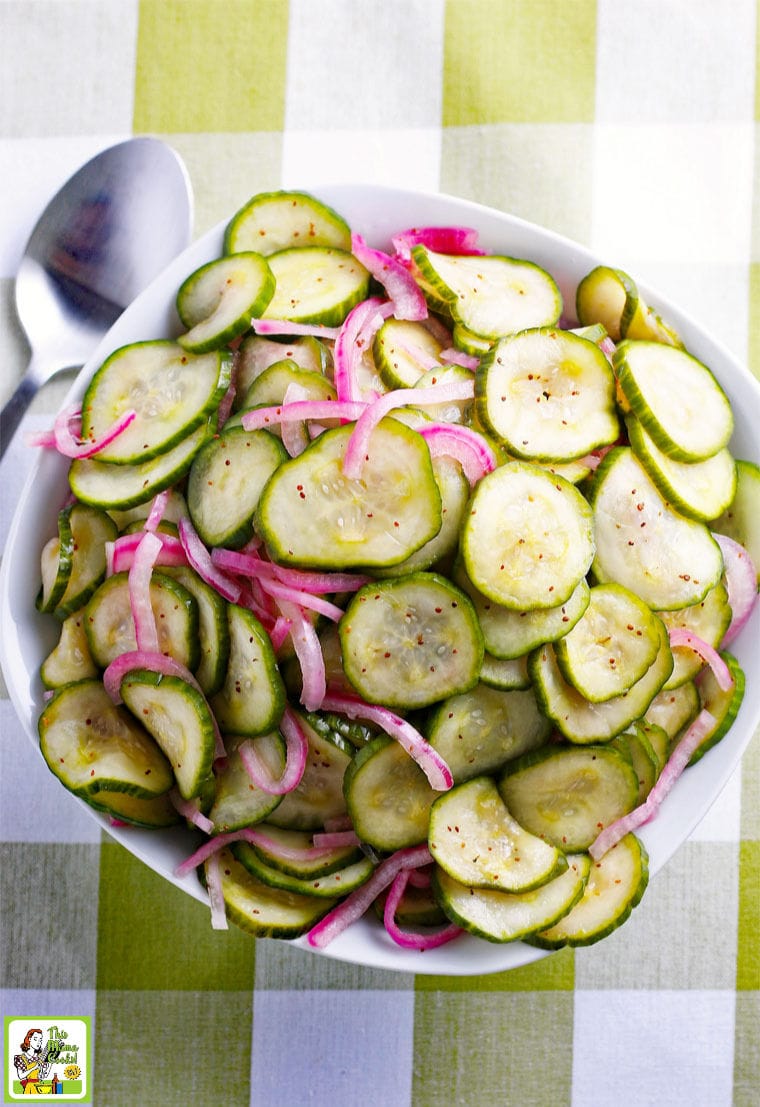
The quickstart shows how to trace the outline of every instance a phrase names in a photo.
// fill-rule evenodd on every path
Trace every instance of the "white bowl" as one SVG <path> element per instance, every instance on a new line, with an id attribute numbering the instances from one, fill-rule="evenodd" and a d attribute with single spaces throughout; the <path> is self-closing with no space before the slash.
<path id="1" fill-rule="evenodd" d="M 51 452 L 41 451 L 25 488 L 12 524 L 0 574 L 0 615 L 3 629 L 0 659 L 12 702 L 30 740 L 37 746 L 36 722 L 44 701 L 38 667 L 54 643 L 56 630 L 52 620 L 39 616 L 33 605 L 39 582 L 39 554 L 44 543 L 55 530 L 56 514 L 67 492 L 67 461 Z M 392 188 L 346 185 L 311 190 L 341 213 L 373 246 L 390 249 L 390 235 L 409 226 L 464 224 L 478 229 L 482 246 L 490 251 L 530 259 L 549 270 L 559 283 L 568 312 L 573 310 L 576 284 L 599 260 L 589 250 L 556 234 L 503 213 L 459 199 Z M 758 609 L 731 648 L 747 675 L 747 691 L 738 716 L 728 735 L 682 776 L 656 818 L 639 832 L 650 857 L 650 873 L 655 874 L 681 845 L 723 789 L 750 740 L 760 717 L 760 665 L 756 648 L 760 624 Z M 523 943 L 491 944 L 468 935 L 424 954 L 401 950 L 369 916 L 348 930 L 325 950 L 322 955 L 368 966 L 426 974 L 472 975 L 505 970 L 542 958 L 546 954 Z M 131 341 L 177 335 L 181 330 L 174 306 L 175 291 L 189 273 L 221 252 L 224 224 L 219 224 L 179 256 L 119 318 L 74 383 L 68 401 L 80 398 L 93 372 L 113 349 Z M 696 322 L 642 284 L 643 296 L 680 331 L 689 350 L 712 369 L 729 396 L 737 424 L 731 446 L 734 456 L 759 462 L 760 388 L 752 376 Z M 83 805 L 108 833 L 163 877 L 203 902 L 206 897 L 194 875 L 178 880 L 173 869 L 192 850 L 195 840 L 187 830 L 155 831 L 110 826 L 107 819 Z M 302 938 L 295 944 L 310 949 Z"/>

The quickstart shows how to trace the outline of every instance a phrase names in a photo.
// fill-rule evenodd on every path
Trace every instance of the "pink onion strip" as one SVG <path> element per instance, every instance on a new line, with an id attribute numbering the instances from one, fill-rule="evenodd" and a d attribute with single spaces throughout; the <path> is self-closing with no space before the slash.
<path id="1" fill-rule="evenodd" d="M 281 319 L 271 319 L 255 318 L 250 321 L 255 334 L 264 336 L 276 335 L 311 336 L 334 341 L 338 336 L 339 328 L 326 326 L 319 324 L 299 323 Z"/>
<path id="2" fill-rule="evenodd" d="M 219 853 L 215 852 L 208 859 L 208 863 L 206 867 L 206 882 L 211 912 L 211 921 L 212 929 L 219 930 L 224 930 L 228 929 L 222 883 L 222 873 Z"/>
<path id="3" fill-rule="evenodd" d="M 389 887 L 398 873 L 407 868 L 415 868 L 431 863 L 432 858 L 426 844 L 421 846 L 399 850 L 381 862 L 370 878 L 333 909 L 308 932 L 307 940 L 313 948 L 324 948 L 353 923 L 362 917 L 380 893 Z"/>
<path id="4" fill-rule="evenodd" d="M 716 718 L 708 711 L 703 708 L 686 731 L 673 751 L 656 782 L 644 802 L 627 814 L 604 828 L 589 848 L 589 853 L 596 862 L 628 833 L 649 821 L 656 814 L 665 798 L 690 761 L 693 755 L 702 743 L 716 728 Z"/>
<path id="5" fill-rule="evenodd" d="M 251 844 L 276 856 L 285 861 L 306 862 L 327 856 L 335 850 L 336 846 L 328 844 L 316 844 L 316 835 L 314 835 L 314 845 L 301 848 L 287 845 L 271 837 L 257 828 L 246 828 L 245 840 Z"/>
<path id="6" fill-rule="evenodd" d="M 423 951 L 441 946 L 462 934 L 462 929 L 454 924 L 448 924 L 443 928 L 428 934 L 416 933 L 402 929 L 396 921 L 395 915 L 412 873 L 408 870 L 401 870 L 394 879 L 389 889 L 384 908 L 384 926 L 391 939 L 402 948 Z"/>
<path id="7" fill-rule="evenodd" d="M 424 772 L 432 788 L 438 791 L 446 791 L 453 786 L 453 777 L 447 764 L 416 729 L 407 721 L 401 718 L 387 708 L 366 703 L 359 698 L 329 689 L 324 697 L 321 705 L 324 710 L 337 712 L 353 719 L 361 718 L 375 723 L 400 744 Z"/>
<path id="8" fill-rule="evenodd" d="M 312 593 L 296 589 L 279 581 L 262 577 L 260 581 L 263 590 L 278 599 L 307 608 L 323 615 L 335 623 L 339 622 L 344 613 L 343 609 L 319 596 Z"/>
<path id="9" fill-rule="evenodd" d="M 206 834 L 212 833 L 214 825 L 210 819 L 200 811 L 198 799 L 190 800 L 184 799 L 176 788 L 172 788 L 169 793 L 169 798 L 177 812 Z"/>
<path id="10" fill-rule="evenodd" d="M 328 850 L 350 846 L 358 846 L 360 841 L 355 831 L 350 830 L 314 832 L 313 837 L 314 847 L 321 848 Z"/>
<path id="11" fill-rule="evenodd" d="M 302 683 L 300 701 L 308 711 L 318 710 L 322 704 L 326 691 L 326 670 L 320 640 L 314 627 L 299 605 L 290 603 L 285 600 L 280 600 L 281 613 L 291 622 L 290 635 L 292 644 L 301 669 Z"/>
<path id="12" fill-rule="evenodd" d="M 236 603 L 240 597 L 242 586 L 217 569 L 213 563 L 211 556 L 199 537 L 188 516 L 182 516 L 178 523 L 178 530 L 180 541 L 190 564 L 208 585 L 214 588 L 224 598 L 231 602 Z"/>
<path id="13" fill-rule="evenodd" d="M 757 601 L 757 569 L 747 549 L 735 540 L 713 531 L 712 536 L 721 548 L 723 558 L 728 600 L 732 613 L 731 622 L 720 644 L 725 647 L 731 643 L 741 631 L 748 620 Z"/>
<path id="14" fill-rule="evenodd" d="M 449 347 L 442 350 L 439 355 L 439 360 L 445 363 L 458 365 L 473 371 L 477 370 L 481 361 L 476 355 L 469 355 L 453 347 Z"/>
<path id="15" fill-rule="evenodd" d="M 274 564 L 274 575 L 282 582 L 310 593 L 319 594 L 357 591 L 372 578 L 359 574 L 351 573 L 329 572 L 322 573 L 282 567 Z"/>
<path id="16" fill-rule="evenodd" d="M 219 404 L 217 411 L 217 428 L 221 431 L 231 414 L 236 394 L 236 386 L 233 380 L 230 384 Z"/>
<path id="17" fill-rule="evenodd" d="M 397 259 L 382 251 L 369 246 L 361 234 L 352 234 L 351 243 L 352 253 L 371 274 L 385 289 L 394 306 L 394 315 L 398 320 L 419 321 L 425 319 L 429 313 L 424 295 L 407 268 Z"/>
<path id="18" fill-rule="evenodd" d="M 273 778 L 269 769 L 263 761 L 255 747 L 254 739 L 246 739 L 238 748 L 242 763 L 253 784 L 269 795 L 284 795 L 294 790 L 300 782 L 305 769 L 308 752 L 308 739 L 296 715 L 290 708 L 286 708 L 279 727 L 286 743 L 286 762 L 282 775 L 278 778 Z"/>
<path id="19" fill-rule="evenodd" d="M 354 421 L 361 415 L 367 405 L 362 402 L 352 402 L 336 400 L 315 401 L 311 400 L 252 409 L 243 415 L 241 421 L 245 429 L 249 431 L 268 427 L 290 421 L 300 422 L 305 420 L 342 419 Z"/>
<path id="20" fill-rule="evenodd" d="M 435 423 L 419 427 L 419 432 L 427 443 L 432 457 L 444 455 L 452 457 L 461 464 L 463 471 L 472 487 L 487 473 L 496 469 L 496 458 L 494 452 L 483 437 L 469 428 L 458 424 L 441 424 Z"/>
<path id="21" fill-rule="evenodd" d="M 403 388 L 393 390 L 381 396 L 367 407 L 358 419 L 347 444 L 343 462 L 343 473 L 349 479 L 359 479 L 365 461 L 370 439 L 373 431 L 377 425 L 390 411 L 406 405 L 423 406 L 472 399 L 474 395 L 474 380 L 469 379 L 464 381 L 446 382 L 422 388 Z"/>
<path id="22" fill-rule="evenodd" d="M 430 226 L 405 230 L 392 236 L 392 244 L 397 253 L 403 260 L 411 259 L 411 248 L 416 245 L 423 245 L 436 252 L 446 254 L 480 255 L 484 252 L 477 248 L 478 230 L 463 226 Z"/>
<path id="23" fill-rule="evenodd" d="M 363 354 L 367 347 L 367 338 L 363 333 L 370 320 L 378 312 L 381 316 L 393 314 L 393 303 L 384 303 L 380 298 L 373 297 L 362 302 L 351 309 L 340 328 L 333 351 L 334 373 L 334 382 L 339 402 L 361 402 L 361 390 L 358 378 L 358 367 Z M 351 419 L 359 417 L 355 415 L 347 417 Z"/>
<path id="24" fill-rule="evenodd" d="M 160 524 L 166 511 L 170 496 L 170 490 L 166 489 L 158 493 L 154 498 L 149 512 L 144 525 L 144 531 L 155 532 Z"/>
<path id="25" fill-rule="evenodd" d="M 128 576 L 128 584 L 131 612 L 134 625 L 137 650 L 152 652 L 159 652 L 158 632 L 150 596 L 150 586 L 153 569 L 162 545 L 157 536 L 149 532 L 144 532 L 134 554 L 134 558 Z"/>
<path id="26" fill-rule="evenodd" d="M 55 419 L 53 431 L 56 448 L 61 454 L 72 459 L 86 459 L 98 453 L 122 434 L 138 415 L 134 409 L 129 409 L 121 414 L 100 437 L 88 441 L 74 435 L 71 429 L 71 421 L 81 415 L 81 409 L 68 407 L 63 409 Z"/>
<path id="27" fill-rule="evenodd" d="M 734 686 L 734 679 L 728 666 L 715 648 L 708 643 L 685 628 L 674 627 L 669 630 L 669 637 L 671 648 L 688 648 L 695 652 L 705 664 L 709 665 L 712 670 L 719 688 L 723 691 L 730 691 Z"/>
<path id="28" fill-rule="evenodd" d="M 113 542 L 109 544 L 111 548 L 111 561 L 109 574 L 129 570 L 134 560 L 135 553 L 143 537 L 144 532 L 137 532 L 120 536 Z M 158 552 L 155 562 L 156 566 L 176 566 L 187 565 L 188 561 L 180 540 L 173 535 L 157 531 L 152 532 L 161 544 L 161 548 Z"/>
<path id="29" fill-rule="evenodd" d="M 268 632 L 273 649 L 277 652 L 281 649 L 291 630 L 291 622 L 281 615 L 276 618 L 274 623 Z"/>

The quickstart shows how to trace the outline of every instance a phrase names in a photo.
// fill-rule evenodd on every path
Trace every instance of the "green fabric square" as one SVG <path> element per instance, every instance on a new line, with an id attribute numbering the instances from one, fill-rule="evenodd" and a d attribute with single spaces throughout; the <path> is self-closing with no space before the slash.
<path id="1" fill-rule="evenodd" d="M 447 0 L 445 18 L 443 114 L 444 126 L 508 122 L 592 121 L 595 108 L 596 0 L 576 0 L 562 5 L 550 0 Z"/>
<path id="2" fill-rule="evenodd" d="M 417 976 L 415 982 L 416 992 L 454 992 L 458 993 L 479 992 L 572 991 L 574 986 L 574 957 L 572 949 L 562 950 L 523 966 L 507 971 L 472 977 L 442 976 Z"/>
<path id="3" fill-rule="evenodd" d="M 93 1102 L 102 1105 L 159 1105 L 163 1107 L 187 1107 L 192 1103 L 208 1107 L 249 1107 L 252 1027 L 252 998 L 250 992 L 204 991 L 194 992 L 139 992 L 103 991 L 98 993 L 95 1026 Z"/>
<path id="4" fill-rule="evenodd" d="M 756 1107 L 760 1099 L 760 1076 L 758 1072 L 758 1057 L 760 1050 L 760 993 L 756 992 L 744 993 L 740 992 L 736 995 L 733 1100 L 733 1107 Z"/>
<path id="5" fill-rule="evenodd" d="M 416 998 L 412 1090 L 412 1107 L 439 1107 L 450 1104 L 507 1104 L 522 1107 L 561 1107 L 571 1102 L 573 1023 L 573 994 L 568 992 L 458 993 L 419 993 Z"/>
<path id="6" fill-rule="evenodd" d="M 0 980 L 3 988 L 41 989 L 57 991 L 93 988 L 95 983 L 95 939 L 98 896 L 98 846 L 90 844 L 4 843 L 0 847 L 0 871 L 2 875 L 2 896 L 0 900 Z"/>
<path id="7" fill-rule="evenodd" d="M 208 908 L 158 875 L 118 844 L 104 844 L 101 850 L 97 977 L 97 989 L 154 989 L 234 991 L 253 987 L 255 946 L 254 940 L 232 925 L 225 931 L 212 930 Z"/>
<path id="8" fill-rule="evenodd" d="M 257 943 L 255 985 L 257 991 L 296 991 L 301 990 L 355 992 L 412 990 L 414 986 L 413 975 L 362 966 L 320 955 L 279 940 L 262 940 Z"/>
<path id="9" fill-rule="evenodd" d="M 285 0 L 259 0 L 255 5 L 246 0 L 140 0 L 134 104 L 134 130 L 154 133 L 275 131 L 283 128 L 287 35 L 289 6 Z"/>
<path id="10" fill-rule="evenodd" d="M 736 989 L 740 990 L 760 990 L 760 945 L 757 940 L 760 929 L 760 842 L 741 842 L 739 852 L 739 918 L 738 923 Z"/>

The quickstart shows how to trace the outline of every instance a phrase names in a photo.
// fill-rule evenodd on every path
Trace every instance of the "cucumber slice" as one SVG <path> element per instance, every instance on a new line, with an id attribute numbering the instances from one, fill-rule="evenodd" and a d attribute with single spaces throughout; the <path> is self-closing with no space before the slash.
<path id="1" fill-rule="evenodd" d="M 419 932 L 421 927 L 435 927 L 445 925 L 449 920 L 435 899 L 432 887 L 417 887 L 408 882 L 395 911 L 395 920 L 398 926 Z M 388 890 L 385 890 L 376 898 L 373 905 L 376 916 L 383 923 Z"/>
<path id="2" fill-rule="evenodd" d="M 520 893 L 509 893 L 489 889 L 468 887 L 455 880 L 439 867 L 434 869 L 432 878 L 434 893 L 448 918 L 456 924 L 479 937 L 492 942 L 507 942 L 517 940 L 550 926 L 566 915 L 582 896 L 591 867 L 590 857 L 581 854 L 567 856 L 568 866 L 564 872 L 535 889 Z"/>
<path id="3" fill-rule="evenodd" d="M 170 762 L 175 776 L 179 793 L 186 800 L 199 795 L 211 774 L 215 745 L 215 730 L 213 717 L 204 696 L 194 687 L 180 677 L 163 675 L 147 669 L 134 669 L 121 680 L 120 693 L 126 706 L 154 738 Z"/>
<path id="4" fill-rule="evenodd" d="M 317 246 L 332 246 L 347 250 L 351 248 L 351 228 L 337 212 L 308 193 L 293 191 L 260 192 L 252 198 L 232 217 L 225 231 L 223 250 L 226 254 L 254 250 L 265 256 L 289 247 L 312 245 Z"/>
<path id="5" fill-rule="evenodd" d="M 99 586 L 85 609 L 85 629 L 91 656 L 100 669 L 104 669 L 120 654 L 137 649 L 129 595 L 128 573 L 123 572 L 111 576 Z M 198 638 L 198 608 L 193 596 L 177 581 L 159 572 L 154 572 L 150 584 L 150 598 L 157 625 L 160 651 L 176 659 L 192 671 L 196 668 L 200 660 Z"/>
<path id="6" fill-rule="evenodd" d="M 83 797 L 103 792 L 125 792 L 141 798 L 150 798 L 167 792 L 175 781 L 169 762 L 148 732 L 122 707 L 114 706 L 100 680 L 86 680 L 63 687 L 43 708 L 38 725 L 41 752 L 48 766 L 67 789 Z"/>
<path id="7" fill-rule="evenodd" d="M 360 480 L 347 480 L 342 473 L 342 461 L 353 423 L 321 433 L 303 453 L 281 465 L 264 488 L 257 509 L 256 528 L 265 541 L 273 559 L 281 563 L 319 568 L 365 568 L 398 564 L 435 535 L 441 528 L 441 502 L 427 446 L 419 434 L 394 419 L 386 418 L 374 430 Z"/>
<path id="8" fill-rule="evenodd" d="M 301 781 L 295 790 L 284 796 L 281 802 L 267 819 L 272 825 L 286 829 L 312 831 L 323 828 L 328 821 L 346 814 L 346 804 L 343 792 L 344 778 L 352 762 L 351 756 L 342 744 L 338 745 L 322 734 L 317 733 L 300 712 L 299 719 L 308 739 L 308 753 L 306 767 Z"/>
<path id="9" fill-rule="evenodd" d="M 239 745 L 246 740 L 246 736 L 226 735 L 225 740 L 227 755 L 225 764 L 215 771 L 215 790 L 214 799 L 208 815 L 213 824 L 213 834 L 223 834 L 260 823 L 268 817 L 281 801 L 281 796 L 264 792 L 252 783 L 239 754 Z M 255 738 L 257 752 L 272 771 L 275 778 L 280 776 L 285 767 L 285 751 L 283 739 L 278 731 Z"/>
<path id="10" fill-rule="evenodd" d="M 427 840 L 430 809 L 438 793 L 431 788 L 423 772 L 397 742 L 385 735 L 378 735 L 354 756 L 345 774 L 344 789 L 346 804 L 354 828 L 360 840 L 380 851 L 389 852 L 423 843 Z"/>
<path id="11" fill-rule="evenodd" d="M 222 732 L 253 737 L 277 728 L 285 707 L 285 691 L 270 638 L 252 611 L 230 602 L 227 606 L 227 615 L 230 646 L 228 664 L 223 687 L 210 701 Z"/>
<path id="12" fill-rule="evenodd" d="M 196 354 L 202 354 L 220 348 L 246 332 L 250 327 L 252 318 L 260 317 L 274 294 L 275 280 L 267 262 L 260 254 L 252 252 L 239 252 L 231 256 L 215 259 L 201 267 L 185 279 L 177 293 L 176 304 L 179 317 L 188 331 L 176 340 L 182 348 Z"/>
<path id="13" fill-rule="evenodd" d="M 292 358 L 285 358 L 268 366 L 253 380 L 245 393 L 239 406 L 241 413 L 259 405 L 266 406 L 274 406 L 283 403 L 287 390 L 292 383 L 303 388 L 308 398 L 316 400 L 331 400 L 337 397 L 335 389 L 322 373 L 302 368 Z M 280 427 L 273 427 L 271 433 L 280 433 Z M 239 420 L 241 415 L 232 418 Z"/>
<path id="14" fill-rule="evenodd" d="M 521 690 L 531 687 L 532 682 L 527 669 L 527 656 L 513 659 L 504 659 L 498 658 L 486 652 L 481 670 L 480 679 L 483 684 L 502 690 Z"/>
<path id="15" fill-rule="evenodd" d="M 245 398 L 255 379 L 271 365 L 284 360 L 291 361 L 301 368 L 322 374 L 330 360 L 326 347 L 314 336 L 284 336 L 278 340 L 254 334 L 250 334 L 243 338 L 234 356 L 235 368 L 236 398 L 233 406 L 237 410 L 245 406 Z"/>
<path id="16" fill-rule="evenodd" d="M 495 340 L 487 339 L 474 334 L 465 327 L 458 323 L 455 323 L 452 330 L 452 339 L 454 347 L 469 355 L 479 357 L 487 353 Z"/>
<path id="17" fill-rule="evenodd" d="M 431 808 L 428 839 L 429 849 L 438 866 L 459 882 L 473 888 L 498 888 L 508 892 L 527 891 L 546 883 L 568 868 L 565 856 L 559 849 L 527 831 L 510 814 L 493 780 L 487 776 L 479 776 L 454 787 L 436 800 Z"/>
<path id="18" fill-rule="evenodd" d="M 98 676 L 98 669 L 91 657 L 84 627 L 84 611 L 79 611 L 67 617 L 62 623 L 58 642 L 42 663 L 40 673 L 43 684 L 48 689 L 56 689 L 73 682 Z"/>
<path id="19" fill-rule="evenodd" d="M 222 891 L 227 917 L 239 927 L 257 937 L 286 938 L 295 938 L 305 933 L 334 906 L 337 900 L 311 896 L 306 896 L 270 887 L 257 879 L 235 858 L 230 850 L 225 847 L 219 853 Z"/>
<path id="20" fill-rule="evenodd" d="M 481 361 L 476 377 L 477 410 L 482 423 L 516 458 L 564 461 L 584 456 L 597 448 L 614 442 L 619 436 L 620 430 L 615 403 L 615 379 L 608 360 L 596 344 L 569 332 L 552 328 L 530 329 L 500 340 Z"/>
<path id="21" fill-rule="evenodd" d="M 232 851 L 234 855 L 254 877 L 271 887 L 291 892 L 320 898 L 346 895 L 366 882 L 376 867 L 366 855 L 346 866 L 318 876 L 299 877 L 285 872 L 274 866 L 267 864 L 250 844 L 244 841 L 232 844 Z"/>
<path id="22" fill-rule="evenodd" d="M 734 681 L 733 688 L 724 691 L 718 685 L 711 669 L 706 669 L 700 676 L 697 683 L 701 704 L 714 718 L 715 726 L 705 738 L 693 755 L 689 763 L 693 764 L 722 739 L 731 727 L 742 703 L 745 691 L 745 675 L 735 658 L 725 651 L 721 651 L 721 656 L 728 666 Z"/>
<path id="23" fill-rule="evenodd" d="M 507 607 L 519 610 L 556 607 L 566 602 L 586 574 L 594 555 L 594 541 L 591 510 L 587 502 L 572 484 L 529 462 L 511 462 L 497 468 L 479 481 L 471 500 L 470 511 L 463 528 L 461 544 L 465 570 L 476 588 L 486 596 Z"/>
<path id="24" fill-rule="evenodd" d="M 747 549 L 758 572 L 758 583 L 760 587 L 760 467 L 752 462 L 740 459 L 736 461 L 737 484 L 733 501 L 711 524 L 711 529 L 734 539 Z"/>
<path id="25" fill-rule="evenodd" d="M 494 339 L 533 327 L 552 326 L 559 320 L 562 306 L 561 295 L 555 281 L 545 270 L 526 260 L 500 256 L 444 255 L 417 244 L 412 250 L 412 256 L 424 284 L 432 290 L 434 299 L 447 305 L 455 322 L 481 338 Z"/>
<path id="26" fill-rule="evenodd" d="M 359 720 L 351 720 L 335 713 L 319 711 L 321 712 L 307 712 L 306 717 L 310 725 L 316 732 L 353 756 L 354 750 L 363 748 L 377 732 Z M 324 634 L 320 640 L 324 654 L 326 638 Z M 327 680 L 328 686 L 332 688 L 339 686 L 331 680 Z M 328 628 L 335 631 L 335 639 L 337 643 L 337 627 Z M 351 690 L 346 682 L 341 690 Z"/>
<path id="27" fill-rule="evenodd" d="M 657 446 L 672 459 L 683 462 L 698 461 L 710 457 L 726 446 L 733 430 L 733 415 L 726 395 L 709 369 L 686 351 L 654 342 L 628 340 L 617 347 L 613 359 L 619 386 L 629 406 Z"/>
<path id="28" fill-rule="evenodd" d="M 194 671 L 195 675 L 202 690 L 207 697 L 213 696 L 223 685 L 229 657 L 229 634 L 227 620 L 226 601 L 189 566 L 162 567 L 161 572 L 175 580 L 186 589 L 195 600 L 198 608 L 198 637 L 200 660 Z"/>
<path id="29" fill-rule="evenodd" d="M 503 659 L 520 658 L 536 647 L 550 641 L 555 641 L 568 633 L 581 617 L 588 606 L 590 595 L 588 583 L 582 579 L 566 602 L 556 607 L 528 610 L 518 610 L 502 606 L 479 592 L 468 578 L 463 566 L 460 561 L 454 568 L 453 579 L 472 600 L 482 629 L 486 650 L 495 657 Z"/>
<path id="30" fill-rule="evenodd" d="M 660 450 L 638 420 L 631 414 L 625 419 L 631 447 L 662 496 L 681 514 L 706 522 L 721 514 L 732 502 L 735 494 L 737 477 L 735 461 L 726 447 L 704 461 L 690 462 L 676 461 Z"/>
<path id="31" fill-rule="evenodd" d="M 602 702 L 591 702 L 564 680 L 551 644 L 544 645 L 530 655 L 528 665 L 542 709 L 556 724 L 561 733 L 574 743 L 595 743 L 609 740 L 645 713 L 654 697 L 663 687 L 672 672 L 673 661 L 666 629 L 660 620 L 655 619 L 660 639 L 659 649 L 654 661 L 641 678 L 619 695 Z"/>
<path id="32" fill-rule="evenodd" d="M 723 559 L 718 546 L 703 523 L 685 518 L 673 510 L 657 489 L 630 448 L 618 447 L 609 452 L 597 469 L 590 496 L 594 514 L 596 549 L 593 565 L 594 576 L 599 582 L 618 581 L 655 610 L 672 610 L 697 604 L 717 584 L 723 573 Z"/>
<path id="33" fill-rule="evenodd" d="M 700 708 L 700 701 L 696 686 L 692 680 L 673 688 L 665 688 L 653 699 L 642 720 L 644 724 L 658 728 L 664 731 L 669 741 L 673 741 L 695 718 Z M 658 747 L 658 756 L 662 767 L 667 759 L 668 751 L 666 747 L 663 757 Z M 654 746 L 654 738 L 649 735 Z"/>
<path id="34" fill-rule="evenodd" d="M 688 630 L 715 648 L 719 646 L 731 621 L 732 615 L 725 583 L 721 580 L 714 588 L 710 590 L 700 603 L 686 608 L 658 613 L 668 630 L 679 628 Z M 700 672 L 704 663 L 694 651 L 684 647 L 674 647 L 673 651 L 674 665 L 673 673 L 665 685 L 665 689 L 677 686 L 693 678 Z"/>
<path id="35" fill-rule="evenodd" d="M 58 618 L 63 618 L 77 611 L 85 605 L 105 576 L 106 568 L 106 542 L 115 540 L 118 533 L 115 523 L 104 511 L 86 504 L 76 503 L 66 510 L 72 543 L 71 567 L 63 594 L 57 602 L 54 612 Z"/>
<path id="36" fill-rule="evenodd" d="M 443 346 L 423 323 L 396 319 L 392 317 L 385 321 L 376 334 L 373 345 L 374 360 L 383 382 L 388 389 L 414 386 L 428 369 L 429 358 L 438 359 Z"/>
<path id="37" fill-rule="evenodd" d="M 582 897 L 569 913 L 552 926 L 527 938 L 528 943 L 547 949 L 556 949 L 565 946 L 580 946 L 593 944 L 606 936 L 623 924 L 642 897 L 648 882 L 648 857 L 642 844 L 634 835 L 628 834 L 592 866 Z"/>
<path id="38" fill-rule="evenodd" d="M 262 317 L 329 326 L 339 326 L 353 307 L 368 297 L 369 274 L 363 265 L 347 251 L 331 247 L 309 246 L 282 250 L 269 256 L 268 261 L 276 282 L 275 291 Z"/>
<path id="39" fill-rule="evenodd" d="M 194 527 L 205 544 L 210 547 L 221 546 L 238 550 L 253 536 L 253 518 L 263 488 L 269 478 L 288 455 L 280 440 L 266 430 L 247 431 L 241 426 L 225 426 L 221 433 L 209 440 L 195 456 L 188 475 L 187 496 L 188 508 Z"/>
<path id="40" fill-rule="evenodd" d="M 159 456 L 185 440 L 192 431 L 206 423 L 230 384 L 231 361 L 217 351 L 199 355 L 192 354 L 168 339 L 133 343 L 119 349 L 110 355 L 93 377 L 83 399 L 82 434 L 84 438 L 101 436 L 126 410 L 135 409 L 136 417 L 124 431 L 98 453 L 97 462 L 143 463 Z"/>
<path id="41" fill-rule="evenodd" d="M 428 419 L 439 422 L 470 424 L 474 405 L 473 399 L 451 401 L 434 405 L 426 405 L 425 414 Z M 413 387 L 421 389 L 437 385 L 454 384 L 474 381 L 473 371 L 461 365 L 453 364 L 430 369 L 425 372 Z"/>
<path id="42" fill-rule="evenodd" d="M 508 761 L 547 742 L 553 728 L 539 709 L 533 689 L 499 691 L 480 682 L 473 690 L 449 698 L 435 708 L 426 723 L 425 734 L 429 743 L 447 763 L 457 784 L 476 776 L 496 772 Z"/>
<path id="43" fill-rule="evenodd" d="M 40 558 L 40 566 L 41 586 L 36 601 L 37 610 L 41 613 L 53 613 L 66 590 L 72 570 L 74 544 L 68 510 L 62 510 L 58 516 L 58 534 L 47 541 L 42 550 Z"/>
<path id="44" fill-rule="evenodd" d="M 585 747 L 557 746 L 537 750 L 507 764 L 499 780 L 499 790 L 508 809 L 521 826 L 559 848 L 572 853 L 587 850 L 602 828 L 631 811 L 635 805 L 639 787 L 638 778 L 630 760 L 610 745 L 590 745 Z"/>
<path id="45" fill-rule="evenodd" d="M 483 642 L 475 611 L 467 596 L 444 577 L 431 573 L 420 572 L 381 582 L 372 582 L 359 590 L 351 600 L 339 625 L 344 672 L 353 686 L 366 701 L 399 708 L 419 708 L 473 687 L 477 682 L 483 658 Z"/>
<path id="46" fill-rule="evenodd" d="M 576 291 L 576 311 L 579 322 L 586 327 L 600 322 L 614 342 L 619 342 L 624 335 L 630 320 L 635 312 L 638 301 L 638 290 L 632 278 L 622 270 L 600 265 L 591 270 L 580 282 Z"/>
<path id="47" fill-rule="evenodd" d="M 303 831 L 282 829 L 269 824 L 264 824 L 258 829 L 275 844 L 272 848 L 258 841 L 250 843 L 251 849 L 269 868 L 302 880 L 317 879 L 341 870 L 361 859 L 362 855 L 358 846 L 352 845 L 331 848 L 325 851 L 317 851 L 313 857 L 297 859 L 279 851 L 278 846 L 285 850 L 309 850 L 314 848 L 313 835 Z"/>
<path id="48" fill-rule="evenodd" d="M 644 801 L 654 785 L 661 770 L 660 759 L 652 744 L 646 727 L 639 722 L 637 722 L 612 740 L 612 744 L 622 753 L 629 758 L 638 778 L 639 786 L 635 806 L 639 806 Z"/>
<path id="49" fill-rule="evenodd" d="M 646 673 L 660 649 L 661 635 L 658 631 L 656 617 L 648 606 L 630 591 L 616 584 L 594 586 L 590 591 L 590 601 L 581 618 L 567 634 L 554 644 L 556 660 L 563 677 L 583 696 L 591 702 L 604 702 L 623 694 Z"/>
<path id="50" fill-rule="evenodd" d="M 213 423 L 207 423 L 198 427 L 176 446 L 152 460 L 133 465 L 117 465 L 92 458 L 73 460 L 69 470 L 69 481 L 72 492 L 81 501 L 110 510 L 115 509 L 126 510 L 150 502 L 155 495 L 179 481 L 187 472 L 194 456 L 213 431 Z"/>
<path id="51" fill-rule="evenodd" d="M 174 826 L 182 820 L 168 794 L 145 798 L 124 793 L 104 790 L 98 790 L 93 793 L 81 797 L 94 809 L 122 822 L 148 829 L 159 829 Z"/>

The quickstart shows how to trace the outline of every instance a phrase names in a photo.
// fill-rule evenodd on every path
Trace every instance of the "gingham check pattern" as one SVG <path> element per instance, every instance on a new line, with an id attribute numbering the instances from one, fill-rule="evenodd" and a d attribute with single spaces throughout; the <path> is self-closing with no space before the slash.
<path id="1" fill-rule="evenodd" d="M 579 240 L 686 307 L 760 374 L 760 289 L 758 5 L 752 0 L 421 0 L 0 0 L 0 390 L 5 397 L 25 365 L 26 349 L 12 310 L 12 276 L 33 221 L 54 189 L 90 155 L 135 132 L 166 137 L 186 159 L 196 195 L 196 233 L 202 232 L 261 189 L 357 180 L 442 190 L 508 210 Z M 515 972 L 465 979 L 403 976 L 338 964 L 277 943 L 212 932 L 204 907 L 170 887 L 106 837 L 53 780 L 21 732 L 3 688 L 0 702 L 2 958 L 0 1006 L 5 1015 L 93 1016 L 95 1067 L 93 1102 L 100 1107 L 202 1104 L 206 1107 L 318 1105 L 573 1107 L 755 1107 L 760 1101 L 760 741 L 756 739 L 720 800 L 651 887 L 629 922 L 608 940 L 588 950 L 562 952 Z M 29 457 L 17 440 L 0 470 L 2 544 Z M 66 384 L 47 387 L 26 425 L 45 425 Z"/>

